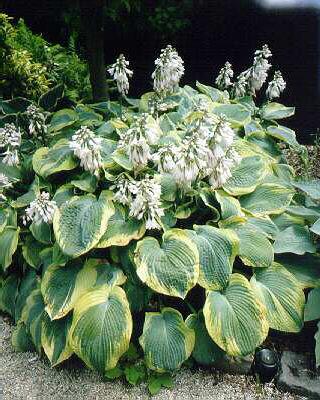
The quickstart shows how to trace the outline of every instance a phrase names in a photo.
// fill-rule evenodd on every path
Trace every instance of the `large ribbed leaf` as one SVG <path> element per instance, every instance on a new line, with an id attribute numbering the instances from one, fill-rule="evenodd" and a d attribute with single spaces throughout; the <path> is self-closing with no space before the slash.
<path id="1" fill-rule="evenodd" d="M 114 213 L 114 208 L 112 202 L 102 193 L 98 200 L 92 195 L 87 195 L 73 198 L 59 209 L 55 212 L 53 224 L 56 239 L 60 247 L 64 253 L 72 257 L 76 257 L 87 252 L 97 244 L 103 235 L 107 228 L 109 219 Z"/>
<path id="2" fill-rule="evenodd" d="M 316 247 L 312 240 L 311 235 L 307 226 L 293 225 L 278 233 L 275 239 L 274 245 L 274 249 L 275 253 L 292 253 L 302 255 L 307 252 L 312 253 L 316 253 Z"/>
<path id="3" fill-rule="evenodd" d="M 223 219 L 226 219 L 233 216 L 244 216 L 239 200 L 231 196 L 222 190 L 216 190 L 215 193 L 216 198 L 220 205 L 221 209 L 221 215 Z"/>
<path id="4" fill-rule="evenodd" d="M 242 196 L 240 199 L 241 206 L 251 212 L 257 215 L 264 215 L 279 214 L 283 212 L 288 205 L 289 205 L 294 194 L 294 190 L 287 187 L 282 186 L 278 184 L 270 183 L 265 183 L 258 186 L 254 192 L 250 194 Z"/>
<path id="5" fill-rule="evenodd" d="M 250 282 L 256 295 L 265 306 L 267 311 L 267 318 L 270 328 L 287 332 L 299 332 L 303 325 L 303 312 L 305 300 L 304 294 L 296 278 L 283 267 L 279 264 L 273 262 L 272 266 L 266 269 L 256 270 Z"/>
<path id="6" fill-rule="evenodd" d="M 210 336 L 227 354 L 235 356 L 244 356 L 253 352 L 257 346 L 261 344 L 267 336 L 269 327 L 266 317 L 266 310 L 264 306 L 256 297 L 252 289 L 248 280 L 243 276 L 239 274 L 233 274 L 230 278 L 229 285 L 223 292 L 213 291 L 208 292 L 203 312 L 207 329 Z"/>
<path id="7" fill-rule="evenodd" d="M 320 236 L 320 217 L 310 228 L 311 231 L 316 234 Z"/>
<path id="8" fill-rule="evenodd" d="M 144 351 L 146 363 L 149 368 L 158 372 L 171 371 L 178 369 L 185 360 L 189 358 L 194 347 L 195 341 L 195 332 L 187 326 L 184 321 L 181 314 L 176 310 L 172 308 L 163 308 L 160 313 L 156 312 L 146 313 L 142 336 L 140 337 L 139 341 Z"/>
<path id="9" fill-rule="evenodd" d="M 277 256 L 276 261 L 285 267 L 290 273 L 294 275 L 302 288 L 302 289 L 309 288 L 313 288 L 320 287 L 320 255 L 307 254 L 302 256 L 298 256 L 293 254 L 288 254 Z"/>
<path id="10" fill-rule="evenodd" d="M 194 225 L 194 231 L 188 231 L 192 240 L 196 244 L 199 254 L 200 268 L 198 281 L 199 285 L 207 289 L 214 290 L 221 290 L 226 287 L 230 276 L 232 272 L 232 268 L 235 257 L 238 252 L 238 238 L 232 231 L 208 226 L 198 226 Z"/>
<path id="11" fill-rule="evenodd" d="M 171 296 L 184 298 L 190 289 L 196 285 L 199 274 L 199 256 L 197 248 L 186 232 L 180 229 L 171 229 L 164 233 L 161 247 L 156 239 L 152 237 L 147 237 L 138 242 L 135 253 L 135 262 L 137 269 L 137 273 L 141 281 L 157 292 Z"/>
<path id="12" fill-rule="evenodd" d="M 274 259 L 274 253 L 273 248 L 266 235 L 259 230 L 254 228 L 254 226 L 247 224 L 238 224 L 229 227 L 232 228 L 239 238 L 240 243 L 239 248 L 239 256 L 245 265 L 256 267 L 260 267 L 264 268 L 269 267 L 272 263 Z"/>
<path id="13" fill-rule="evenodd" d="M 24 276 L 21 281 L 19 288 L 18 294 L 16 299 L 15 308 L 15 322 L 19 321 L 21 317 L 22 311 L 28 297 L 34 289 L 39 288 L 39 279 L 36 274 L 37 273 L 33 270 L 28 270 L 30 271 L 26 271 Z"/>
<path id="14" fill-rule="evenodd" d="M 74 169 L 78 164 L 76 160 L 73 155 L 73 150 L 70 148 L 68 139 L 60 139 L 54 146 L 50 148 L 46 147 L 39 148 L 33 155 L 33 167 L 35 172 L 40 176 L 45 178 L 55 173 L 62 171 L 66 171 Z"/>
<path id="15" fill-rule="evenodd" d="M 15 305 L 18 292 L 19 279 L 17 275 L 11 273 L 7 278 L 2 281 L 0 288 L 0 310 L 7 313 L 15 319 Z"/>
<path id="16" fill-rule="evenodd" d="M 241 127 L 249 123 L 251 119 L 251 114 L 243 105 L 239 104 L 221 104 L 223 105 L 219 105 L 214 108 L 213 112 L 218 115 L 225 115 L 230 123 L 235 127 Z"/>
<path id="17" fill-rule="evenodd" d="M 273 102 L 268 102 L 262 107 L 261 112 L 261 116 L 263 119 L 270 120 L 274 120 L 286 118 L 291 116 L 294 115 L 295 111 L 295 107 L 287 107 L 279 103 Z"/>
<path id="18" fill-rule="evenodd" d="M 311 321 L 315 320 L 320 319 L 320 288 L 316 288 L 311 290 L 308 294 L 308 296 L 304 312 L 304 320 L 307 321 Z"/>
<path id="19" fill-rule="evenodd" d="M 320 200 L 320 179 L 316 179 L 314 180 L 307 181 L 303 181 L 292 183 L 294 184 L 292 185 L 301 190 L 307 194 L 313 199 L 316 200 Z"/>
<path id="20" fill-rule="evenodd" d="M 113 246 L 125 246 L 132 240 L 137 240 L 141 238 L 144 234 L 146 230 L 144 222 L 133 218 L 129 218 L 123 206 L 117 205 L 115 207 L 115 213 L 110 217 L 107 229 L 100 240 L 96 247 L 103 248 Z"/>
<path id="21" fill-rule="evenodd" d="M 19 237 L 19 228 L 9 227 L 5 227 L 3 231 L 0 234 L 0 265 L 5 271 L 11 264 L 13 255 L 17 249 Z"/>
<path id="22" fill-rule="evenodd" d="M 232 172 L 232 177 L 223 185 L 223 189 L 228 193 L 232 195 L 237 196 L 247 194 L 253 192 L 259 183 L 261 182 L 267 171 L 265 165 L 265 163 L 260 156 L 253 156 L 251 157 L 242 158 L 240 164 L 235 167 Z"/>
<path id="23" fill-rule="evenodd" d="M 74 309 L 73 319 L 71 328 L 69 332 L 69 343 L 72 349 L 86 364 L 90 368 L 98 370 L 102 373 L 115 367 L 119 359 L 128 349 L 132 331 L 132 319 L 128 302 L 124 291 L 119 287 L 102 286 L 102 287 L 92 289 L 80 298 Z"/>
<path id="24" fill-rule="evenodd" d="M 125 277 L 122 271 L 108 264 L 101 264 L 97 259 L 89 259 L 83 266 L 80 261 L 74 262 L 70 265 L 64 266 L 52 265 L 47 268 L 41 283 L 41 289 L 46 307 L 46 311 L 52 320 L 61 318 L 68 314 L 73 308 L 80 297 L 90 289 L 96 285 L 103 285 L 107 284 L 111 285 L 124 283 Z"/>
<path id="25" fill-rule="evenodd" d="M 11 343 L 13 347 L 16 352 L 23 352 L 32 351 L 35 349 L 34 348 L 30 334 L 27 331 L 25 324 L 21 321 L 19 321 L 17 325 L 14 329 L 12 333 L 11 339 Z"/>
<path id="26" fill-rule="evenodd" d="M 205 365 L 211 365 L 223 357 L 225 353 L 210 337 L 206 328 L 203 313 L 199 312 L 198 314 L 193 314 L 189 315 L 185 322 L 187 326 L 194 330 L 195 334 L 195 345 L 192 353 L 192 357 L 196 360 L 197 363 Z"/>
<path id="27" fill-rule="evenodd" d="M 41 339 L 41 343 L 45 353 L 48 358 L 50 362 L 52 367 L 59 364 L 70 357 L 73 353 L 67 341 L 68 333 L 71 326 L 71 315 L 59 320 L 51 321 L 49 315 L 45 313 L 42 320 Z"/>
<path id="28" fill-rule="evenodd" d="M 271 220 L 269 216 L 251 217 L 250 215 L 247 219 L 247 226 L 248 226 L 263 233 L 264 235 L 270 239 L 274 239 L 278 233 L 279 232 L 278 228 L 275 223 Z"/>
<path id="29" fill-rule="evenodd" d="M 41 339 L 42 321 L 45 315 L 44 305 L 43 300 L 40 289 L 34 289 L 28 297 L 25 305 L 22 311 L 21 320 L 25 323 L 27 331 L 30 335 L 32 339 L 34 346 L 40 355 L 42 346 L 41 343 Z"/>

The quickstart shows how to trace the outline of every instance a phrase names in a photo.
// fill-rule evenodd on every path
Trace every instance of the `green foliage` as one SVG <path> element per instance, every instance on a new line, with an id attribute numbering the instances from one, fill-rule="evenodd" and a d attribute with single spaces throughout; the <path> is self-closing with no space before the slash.
<path id="1" fill-rule="evenodd" d="M 268 129 L 279 126 L 271 117 L 289 116 L 292 110 L 271 101 L 262 105 L 263 112 L 253 98 L 231 99 L 227 92 L 197 83 L 198 91 L 186 85 L 164 100 L 151 93 L 124 104 L 110 102 L 64 109 L 48 114 L 45 120 L 46 129 L 41 137 L 31 135 L 22 119 L 29 104 L 24 100 L 0 103 L 5 117 L 13 114 L 23 133 L 18 166 L 9 166 L 1 159 L 0 172 L 10 185 L 0 186 L 1 201 L 0 220 L 0 309 L 13 317 L 18 325 L 12 342 L 18 350 L 27 349 L 32 344 L 39 353 L 44 352 L 54 367 L 75 353 L 90 368 L 97 370 L 107 379 L 123 377 L 132 385 L 146 380 L 151 394 L 172 385 L 172 374 L 191 357 L 200 364 L 213 365 L 226 354 L 237 357 L 252 354 L 267 336 L 270 328 L 287 332 L 299 332 L 305 319 L 317 318 L 320 282 L 319 243 L 315 241 L 320 212 L 318 182 L 300 182 L 283 160 L 279 145 L 297 146 L 290 135 L 271 135 Z M 187 184 L 188 173 L 183 181 L 172 172 L 161 168 L 156 157 L 158 151 L 172 144 L 177 153 L 191 131 L 194 136 L 205 117 L 216 124 L 224 123 L 235 137 L 232 148 L 242 160 L 230 167 L 230 176 L 217 183 L 211 175 L 199 174 Z M 145 161 L 139 152 L 129 151 L 127 142 L 137 130 L 148 135 L 149 150 L 154 155 Z M 305 288 L 311 288 L 304 317 Z M 155 110 L 148 98 L 164 106 Z M 319 332 L 317 339 L 317 363 L 319 363 Z M 91 146 L 82 146 L 86 134 Z"/>
<path id="2" fill-rule="evenodd" d="M 38 101 L 39 97 L 48 91 L 48 89 L 59 85 L 64 85 L 66 89 L 64 94 L 71 100 L 76 101 L 83 99 L 89 99 L 91 95 L 91 91 L 88 67 L 86 63 L 80 59 L 76 52 L 74 47 L 70 45 L 68 49 L 58 45 L 53 45 L 46 41 L 42 36 L 34 34 L 25 24 L 21 18 L 16 25 L 12 25 L 11 18 L 4 14 L 0 14 L 0 18 L 0 83 L 3 97 L 10 98 L 17 96 L 24 96 L 34 100 Z M 40 99 L 40 105 L 46 109 L 50 109 L 44 104 L 44 99 Z"/>

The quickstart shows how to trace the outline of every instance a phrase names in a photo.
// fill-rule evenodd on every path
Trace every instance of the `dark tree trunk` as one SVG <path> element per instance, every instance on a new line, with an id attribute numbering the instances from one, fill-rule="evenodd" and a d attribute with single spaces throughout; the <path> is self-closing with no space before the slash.
<path id="1" fill-rule="evenodd" d="M 104 12 L 105 0 L 79 0 L 82 26 L 84 30 L 87 58 L 89 66 L 91 87 L 92 86 L 93 101 L 103 101 L 109 98 L 107 81 L 106 76 L 106 70 L 104 54 L 104 18 L 103 16 Z"/>

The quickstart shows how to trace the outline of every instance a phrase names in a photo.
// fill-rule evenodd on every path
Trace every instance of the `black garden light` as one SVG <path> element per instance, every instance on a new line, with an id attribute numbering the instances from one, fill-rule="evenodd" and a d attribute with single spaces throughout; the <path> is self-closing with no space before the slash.
<path id="1" fill-rule="evenodd" d="M 253 365 L 253 370 L 254 374 L 259 376 L 260 382 L 270 382 L 278 372 L 279 364 L 279 358 L 277 352 L 268 348 L 263 348 L 257 350 L 255 354 Z"/>

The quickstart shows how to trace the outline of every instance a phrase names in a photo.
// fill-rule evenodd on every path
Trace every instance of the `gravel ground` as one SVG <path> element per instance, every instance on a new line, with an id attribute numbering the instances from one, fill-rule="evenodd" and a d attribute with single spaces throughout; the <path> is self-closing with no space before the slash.
<path id="1" fill-rule="evenodd" d="M 14 353 L 10 343 L 11 325 L 0 316 L 0 400 L 94 400 L 98 399 L 127 400 L 150 399 L 145 385 L 131 387 L 119 380 L 111 382 L 103 382 L 98 374 L 76 366 L 70 363 L 52 370 L 44 359 L 38 359 L 34 353 Z M 273 400 L 300 400 L 304 398 L 278 392 L 272 384 L 259 388 L 250 377 L 217 374 L 207 371 L 198 371 L 194 372 L 184 369 L 176 375 L 174 388 L 170 390 L 164 389 L 152 399 L 156 400 L 185 400 L 190 399 L 213 400 L 229 400 L 233 399 L 250 400 L 266 399 Z"/>

